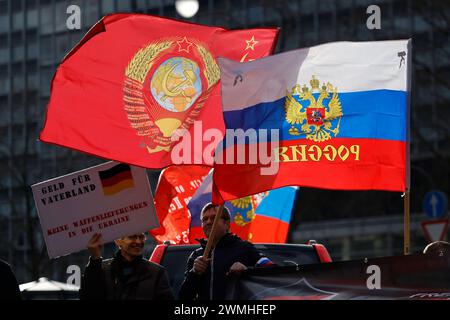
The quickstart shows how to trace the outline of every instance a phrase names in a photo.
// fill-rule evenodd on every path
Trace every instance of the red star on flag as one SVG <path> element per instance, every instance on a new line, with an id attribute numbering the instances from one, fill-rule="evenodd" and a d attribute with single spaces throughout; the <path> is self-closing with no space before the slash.
<path id="1" fill-rule="evenodd" d="M 254 46 L 260 41 L 256 41 L 254 38 L 254 36 L 251 36 L 253 37 L 250 40 L 246 40 L 247 45 L 245 49 L 245 50 L 249 49 L 254 50 Z"/>
<path id="2" fill-rule="evenodd" d="M 188 53 L 189 53 L 189 49 L 193 44 L 193 43 L 188 41 L 186 37 L 184 37 L 182 41 L 177 41 L 179 48 L 178 52 L 184 51 Z"/>

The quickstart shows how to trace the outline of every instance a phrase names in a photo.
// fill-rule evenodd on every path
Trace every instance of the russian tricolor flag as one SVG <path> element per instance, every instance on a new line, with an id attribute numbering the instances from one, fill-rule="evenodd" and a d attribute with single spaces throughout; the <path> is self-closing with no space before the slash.
<path id="1" fill-rule="evenodd" d="M 231 218 L 230 224 L 231 228 L 231 232 L 245 240 L 249 240 L 256 243 L 285 243 L 287 238 L 291 219 L 295 207 L 295 203 L 298 187 L 284 187 L 255 195 L 234 201 L 225 202 L 225 205 L 230 212 Z M 191 222 L 189 234 L 190 243 L 196 243 L 195 239 L 204 238 L 204 236 L 201 224 L 200 214 L 203 207 L 212 200 L 212 170 L 188 203 L 188 207 L 191 214 Z M 261 265 L 266 264 L 262 260 Z"/>
<path id="2" fill-rule="evenodd" d="M 216 151 L 216 163 L 214 167 L 214 182 L 217 188 L 213 198 L 216 203 L 275 188 L 291 185 L 330 189 L 353 190 L 383 190 L 403 192 L 408 187 L 409 139 L 409 96 L 410 40 L 362 42 L 338 42 L 282 53 L 250 62 L 242 63 L 219 58 L 224 116 L 227 131 L 222 148 Z M 271 163 L 252 163 L 249 158 L 258 151 L 258 160 L 267 147 Z M 276 173 L 262 174 L 261 168 L 266 168 L 270 165 L 276 166 Z M 244 152 L 247 157 L 245 161 L 228 162 Z M 278 130 L 279 138 L 269 135 L 270 130 Z M 235 155 L 227 157 L 231 149 Z M 253 130 L 257 136 L 246 133 Z M 229 139 L 230 132 L 236 136 Z"/>

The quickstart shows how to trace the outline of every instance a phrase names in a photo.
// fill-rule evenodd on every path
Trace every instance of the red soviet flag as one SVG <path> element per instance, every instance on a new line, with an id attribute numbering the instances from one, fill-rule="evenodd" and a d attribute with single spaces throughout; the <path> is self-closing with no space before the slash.
<path id="1" fill-rule="evenodd" d="M 89 31 L 81 41 L 63 60 L 59 66 L 52 82 L 52 89 L 45 124 L 40 136 L 41 141 L 67 147 L 105 158 L 149 168 L 160 168 L 173 164 L 203 164 L 212 165 L 214 149 L 223 137 L 224 129 L 219 83 L 221 73 L 216 61 L 218 55 L 238 61 L 249 61 L 266 56 L 273 51 L 279 29 L 265 28 L 230 31 L 226 29 L 195 24 L 154 16 L 135 14 L 113 14 L 103 18 Z M 171 150 L 178 144 L 184 146 L 171 157 Z"/>
<path id="2" fill-rule="evenodd" d="M 184 165 L 182 166 L 171 166 L 163 170 L 160 175 L 154 199 L 160 227 L 150 231 L 151 235 L 161 244 L 165 241 L 169 241 L 173 244 L 189 244 L 189 232 L 191 221 L 191 217 L 187 205 L 189 201 L 208 174 L 212 168 L 206 166 L 192 165 Z"/>

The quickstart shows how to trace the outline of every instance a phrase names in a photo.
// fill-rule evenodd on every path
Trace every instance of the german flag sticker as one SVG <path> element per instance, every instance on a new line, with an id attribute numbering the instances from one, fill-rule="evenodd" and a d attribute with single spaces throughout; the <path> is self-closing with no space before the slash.
<path id="1" fill-rule="evenodd" d="M 104 195 L 113 195 L 122 191 L 128 188 L 134 188 L 134 183 L 130 166 L 126 164 L 119 164 L 107 170 L 99 171 L 99 174 L 103 189 Z"/>

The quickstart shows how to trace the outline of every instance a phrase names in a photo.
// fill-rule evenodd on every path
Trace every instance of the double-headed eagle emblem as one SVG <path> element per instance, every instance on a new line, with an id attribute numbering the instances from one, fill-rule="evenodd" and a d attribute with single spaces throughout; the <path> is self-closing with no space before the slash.
<path id="1" fill-rule="evenodd" d="M 339 132 L 341 119 L 343 115 L 341 103 L 338 96 L 337 88 L 332 86 L 330 83 L 324 84 L 319 88 L 319 80 L 313 75 L 310 82 L 311 89 L 304 85 L 302 88 L 298 84 L 293 87 L 291 92 L 286 91 L 285 112 L 285 118 L 288 123 L 292 125 L 289 130 L 289 134 L 295 136 L 305 134 L 307 139 L 317 142 L 322 142 L 337 136 Z"/>
<path id="2" fill-rule="evenodd" d="M 255 217 L 255 210 L 251 195 L 246 197 L 230 201 L 232 206 L 233 206 L 241 211 L 243 211 L 244 215 L 239 212 L 236 213 L 234 217 L 234 221 L 238 226 L 242 227 L 249 223 L 253 221 Z"/>
<path id="3" fill-rule="evenodd" d="M 243 227 L 254 220 L 256 216 L 256 209 L 262 201 L 268 194 L 268 192 L 262 192 L 251 196 L 247 196 L 239 199 L 231 200 L 230 202 L 233 208 L 233 211 L 237 211 L 234 216 L 234 221 L 237 226 Z"/>

